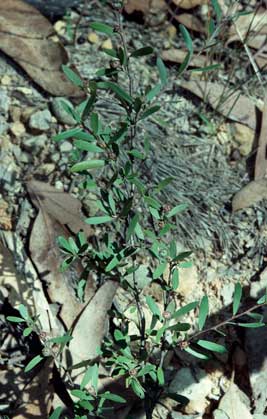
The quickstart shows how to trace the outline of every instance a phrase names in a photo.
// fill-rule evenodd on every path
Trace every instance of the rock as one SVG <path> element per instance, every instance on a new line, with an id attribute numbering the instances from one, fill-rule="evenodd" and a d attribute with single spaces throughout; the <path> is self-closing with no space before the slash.
<path id="1" fill-rule="evenodd" d="M 175 26 L 171 24 L 169 25 L 168 25 L 166 29 L 167 35 L 170 40 L 173 40 L 177 34 L 177 30 Z"/>
<path id="2" fill-rule="evenodd" d="M 93 44 L 96 44 L 100 42 L 100 39 L 97 33 L 93 32 L 89 32 L 87 37 L 88 41 Z"/>
<path id="3" fill-rule="evenodd" d="M 177 291 L 182 295 L 185 297 L 195 292 L 195 290 L 198 285 L 199 281 L 198 274 L 196 266 L 192 266 L 187 268 L 179 268 L 179 286 Z"/>
<path id="4" fill-rule="evenodd" d="M 41 13 L 50 18 L 52 18 L 64 16 L 65 13 L 68 8 L 76 6 L 80 4 L 80 0 L 25 0 L 25 1 L 38 9 Z"/>
<path id="5" fill-rule="evenodd" d="M 67 141 L 64 141 L 60 144 L 59 149 L 60 147 L 60 152 L 62 153 L 66 153 L 71 151 L 72 149 L 73 148 L 71 143 Z"/>
<path id="6" fill-rule="evenodd" d="M 60 153 L 56 152 L 57 153 L 53 153 L 52 156 L 50 156 L 51 161 L 55 163 L 58 163 L 60 159 Z"/>
<path id="7" fill-rule="evenodd" d="M 57 33 L 58 34 L 62 36 L 66 33 L 66 26 L 67 26 L 65 21 L 59 20 L 54 24 L 54 28 Z"/>
<path id="8" fill-rule="evenodd" d="M 249 127 L 245 125 L 238 123 L 235 123 L 231 124 L 231 129 L 233 136 L 234 141 L 237 143 L 240 152 L 242 156 L 248 156 L 251 152 L 252 151 L 255 134 L 255 131 Z"/>
<path id="9" fill-rule="evenodd" d="M 223 300 L 224 305 L 227 306 L 231 304 L 232 304 L 233 300 L 233 295 L 235 287 L 234 283 L 229 283 L 224 285 L 221 291 L 221 296 Z"/>
<path id="10" fill-rule="evenodd" d="M 1 89 L 0 90 L 0 113 L 4 114 L 8 114 L 7 113 L 9 109 L 10 103 L 10 98 L 5 90 Z"/>
<path id="11" fill-rule="evenodd" d="M 104 49 L 112 49 L 113 47 L 111 39 L 109 39 L 105 40 L 101 45 L 101 48 Z"/>
<path id="12" fill-rule="evenodd" d="M 24 124 L 18 121 L 15 122 L 10 125 L 10 130 L 12 134 L 16 137 L 19 137 L 25 134 L 26 130 Z"/>
<path id="13" fill-rule="evenodd" d="M 6 133 L 9 127 L 9 125 L 6 121 L 6 118 L 4 116 L 0 115 L 0 135 L 2 135 Z"/>
<path id="14" fill-rule="evenodd" d="M 36 150 L 44 148 L 44 147 L 47 142 L 47 136 L 44 134 L 42 134 L 42 135 L 30 137 L 23 140 L 22 145 L 24 149 L 30 152 L 34 150 Z"/>
<path id="15" fill-rule="evenodd" d="M 49 110 L 45 109 L 47 110 L 38 111 L 30 116 L 29 125 L 30 128 L 39 132 L 48 131 L 50 128 L 52 120 L 52 116 Z"/>
<path id="16" fill-rule="evenodd" d="M 44 163 L 40 165 L 38 169 L 38 173 L 41 175 L 45 175 L 46 176 L 50 174 L 54 171 L 56 166 L 55 165 L 54 163 Z"/>
<path id="17" fill-rule="evenodd" d="M 179 394 L 189 399 L 189 403 L 185 407 L 185 413 L 192 414 L 200 413 L 204 413 L 207 407 L 208 403 L 207 397 L 211 392 L 213 385 L 213 383 L 204 370 L 197 368 L 193 376 L 190 368 L 181 368 L 176 374 L 169 387 L 169 391 L 175 393 Z"/>
<path id="18" fill-rule="evenodd" d="M 267 286 L 267 269 L 266 267 L 260 275 L 260 279 L 251 283 L 250 290 L 250 296 L 253 298 L 257 299 L 261 297 L 266 292 Z"/>
<path id="19" fill-rule="evenodd" d="M 14 122 L 20 121 L 21 115 L 22 112 L 20 107 L 16 106 L 11 106 L 9 111 L 11 120 Z"/>
<path id="20" fill-rule="evenodd" d="M 232 202 L 232 208 L 233 212 L 246 208 L 258 203 L 264 199 L 267 199 L 267 178 L 261 178 L 250 182 L 234 195 Z"/>
<path id="21" fill-rule="evenodd" d="M 176 412 L 171 412 L 171 419 L 202 419 L 202 416 L 196 415 L 183 415 L 182 413 Z"/>
<path id="22" fill-rule="evenodd" d="M 7 75 L 4 75 L 1 79 L 1 83 L 3 86 L 7 86 L 11 85 L 12 81 L 11 77 Z"/>
<path id="23" fill-rule="evenodd" d="M 66 111 L 62 105 L 62 101 L 63 103 L 65 99 L 61 97 L 55 97 L 51 103 L 51 110 L 54 116 L 56 117 L 57 121 L 63 124 L 70 125 L 70 126 L 75 125 L 76 125 L 76 122 L 74 118 Z"/>

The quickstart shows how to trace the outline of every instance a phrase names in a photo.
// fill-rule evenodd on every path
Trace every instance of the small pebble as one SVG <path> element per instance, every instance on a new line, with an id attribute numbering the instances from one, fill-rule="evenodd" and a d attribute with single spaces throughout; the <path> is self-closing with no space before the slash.
<path id="1" fill-rule="evenodd" d="M 25 133 L 26 132 L 25 127 L 22 122 L 17 121 L 13 123 L 12 123 L 10 127 L 10 130 L 15 137 L 19 137 Z"/>
<path id="2" fill-rule="evenodd" d="M 54 28 L 55 30 L 58 34 L 63 36 L 66 32 L 66 22 L 61 20 L 57 21 L 54 25 Z"/>
<path id="3" fill-rule="evenodd" d="M 3 86 L 7 86 L 11 85 L 12 81 L 11 77 L 7 75 L 4 75 L 1 79 L 1 83 Z"/>
<path id="4" fill-rule="evenodd" d="M 105 40 L 101 45 L 101 48 L 104 49 L 111 49 L 113 48 L 112 41 L 109 39 Z"/>
<path id="5" fill-rule="evenodd" d="M 98 35 L 94 32 L 91 32 L 89 33 L 87 38 L 89 42 L 93 44 L 98 43 L 99 43 L 99 39 L 100 40 Z"/>
<path id="6" fill-rule="evenodd" d="M 50 128 L 52 120 L 52 116 L 49 110 L 45 109 L 45 110 L 34 112 L 30 117 L 29 123 L 29 127 L 34 130 L 41 131 L 48 131 Z"/>
<path id="7" fill-rule="evenodd" d="M 72 149 L 72 144 L 70 142 L 66 141 L 65 141 L 61 143 L 59 147 L 61 152 L 62 153 L 66 153 L 71 151 Z"/>

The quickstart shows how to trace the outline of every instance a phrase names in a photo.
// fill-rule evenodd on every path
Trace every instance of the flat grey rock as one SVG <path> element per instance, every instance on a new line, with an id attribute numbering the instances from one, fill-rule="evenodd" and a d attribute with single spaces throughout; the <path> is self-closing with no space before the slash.
<path id="1" fill-rule="evenodd" d="M 31 115 L 29 122 L 29 127 L 34 130 L 41 132 L 49 130 L 52 122 L 52 116 L 49 110 L 46 109 L 42 111 L 38 111 Z"/>
<path id="2" fill-rule="evenodd" d="M 81 0 L 23 0 L 26 2 L 37 8 L 42 14 L 50 18 L 52 18 L 59 17 L 64 15 L 67 9 L 78 5 L 81 3 Z"/>

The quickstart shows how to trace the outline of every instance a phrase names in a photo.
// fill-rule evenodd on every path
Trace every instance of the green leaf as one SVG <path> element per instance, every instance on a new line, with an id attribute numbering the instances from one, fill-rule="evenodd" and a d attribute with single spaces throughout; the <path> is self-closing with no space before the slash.
<path id="1" fill-rule="evenodd" d="M 233 299 L 233 315 L 235 315 L 238 311 L 240 305 L 242 294 L 242 288 L 240 283 L 237 283 L 235 286 L 234 294 Z"/>
<path id="2" fill-rule="evenodd" d="M 97 85 L 100 88 L 107 89 L 111 89 L 119 98 L 120 99 L 128 103 L 128 104 L 132 104 L 133 103 L 133 99 L 127 92 L 114 82 L 107 81 L 105 82 L 98 82 Z"/>
<path id="3" fill-rule="evenodd" d="M 49 419 L 59 419 L 61 414 L 63 411 L 63 407 L 57 407 L 49 417 Z"/>
<path id="4" fill-rule="evenodd" d="M 86 219 L 85 222 L 90 225 L 95 225 L 102 224 L 108 222 L 113 221 L 113 217 L 109 216 L 99 216 L 97 217 L 91 217 Z"/>
<path id="5" fill-rule="evenodd" d="M 118 403 L 126 403 L 126 400 L 122 397 L 118 395 L 108 392 L 106 392 L 100 395 L 101 398 L 106 398 L 104 399 L 108 400 Z"/>
<path id="6" fill-rule="evenodd" d="M 184 396 L 180 395 L 176 393 L 168 393 L 170 392 L 166 393 L 166 396 L 170 398 L 183 405 L 187 405 L 185 404 L 189 403 L 189 399 Z"/>
<path id="7" fill-rule="evenodd" d="M 24 370 L 24 372 L 28 372 L 32 369 L 44 359 L 45 358 L 40 355 L 38 355 L 34 357 L 26 366 Z"/>
<path id="8" fill-rule="evenodd" d="M 29 318 L 29 316 L 28 309 L 22 304 L 20 304 L 18 308 L 19 312 L 23 319 L 24 318 L 26 320 L 30 319 Z"/>
<path id="9" fill-rule="evenodd" d="M 128 241 L 134 232 L 135 229 L 139 219 L 139 215 L 137 214 L 135 214 L 133 218 L 130 221 L 126 234 L 126 241 Z"/>
<path id="10" fill-rule="evenodd" d="M 7 316 L 6 319 L 11 322 L 18 323 L 25 322 L 25 319 L 19 317 L 13 316 Z"/>
<path id="11" fill-rule="evenodd" d="M 153 198 L 149 196 L 144 196 L 144 200 L 146 204 L 150 207 L 154 208 L 158 210 L 160 210 L 161 206 L 161 203 L 154 198 Z"/>
<path id="12" fill-rule="evenodd" d="M 180 204 L 176 206 L 166 214 L 166 217 L 169 218 L 176 215 L 177 214 L 183 211 L 188 208 L 188 204 L 186 203 L 182 203 L 184 204 Z"/>
<path id="13" fill-rule="evenodd" d="M 115 268 L 119 263 L 121 261 L 116 257 L 118 256 L 114 256 L 110 262 L 108 264 L 105 269 L 105 272 L 109 272 Z"/>
<path id="14" fill-rule="evenodd" d="M 136 235 L 140 240 L 144 240 L 145 238 L 141 225 L 138 222 L 135 227 L 135 230 L 134 231 Z"/>
<path id="15" fill-rule="evenodd" d="M 65 65 L 62 65 L 62 68 L 64 73 L 69 80 L 75 85 L 79 87 L 83 87 L 84 86 L 84 82 L 83 81 L 78 74 L 71 69 Z"/>
<path id="16" fill-rule="evenodd" d="M 160 220 L 160 215 L 157 209 L 153 208 L 154 207 L 149 207 L 149 210 L 152 216 L 158 220 Z"/>
<path id="17" fill-rule="evenodd" d="M 28 328 L 25 328 L 23 332 L 23 336 L 27 337 L 28 336 L 33 332 L 31 331 L 33 331 L 31 327 L 26 327 Z"/>
<path id="18" fill-rule="evenodd" d="M 188 347 L 184 349 L 186 352 L 195 357 L 203 360 L 207 360 L 211 357 L 207 356 L 209 355 L 203 354 L 195 350 L 190 347 Z"/>
<path id="19" fill-rule="evenodd" d="M 145 295 L 146 301 L 146 302 L 153 315 L 157 316 L 159 319 L 161 316 L 160 310 L 158 306 L 155 302 L 152 296 L 147 295 L 146 297 Z"/>
<path id="20" fill-rule="evenodd" d="M 215 12 L 216 16 L 217 22 L 220 22 L 222 18 L 222 11 L 220 6 L 218 2 L 218 0 L 211 0 L 211 3 Z"/>
<path id="21" fill-rule="evenodd" d="M 192 302 L 184 306 L 179 309 L 174 313 L 173 318 L 177 318 L 183 316 L 188 313 L 192 310 L 194 310 L 198 305 L 198 301 L 194 301 L 196 302 Z"/>
<path id="22" fill-rule="evenodd" d="M 132 379 L 130 384 L 134 392 L 140 399 L 144 399 L 145 395 L 144 389 L 143 388 L 139 381 L 135 379 Z"/>
<path id="23" fill-rule="evenodd" d="M 103 160 L 87 160 L 75 164 L 71 167 L 70 171 L 73 172 L 80 172 L 88 170 L 100 168 L 104 166 L 105 165 L 105 161 Z"/>
<path id="24" fill-rule="evenodd" d="M 71 138 L 73 137 L 80 132 L 82 132 L 81 128 L 74 128 L 69 130 L 68 130 L 56 135 L 52 137 L 52 140 L 57 142 L 58 141 L 59 141 Z"/>
<path id="25" fill-rule="evenodd" d="M 73 136 L 75 138 L 79 140 L 93 141 L 95 141 L 95 140 L 94 136 L 84 131 L 80 130 L 78 131 L 76 132 L 78 133 L 74 133 Z"/>
<path id="26" fill-rule="evenodd" d="M 219 64 L 215 64 L 207 66 L 200 68 L 196 68 L 191 70 L 191 72 L 204 72 L 202 73 L 207 72 L 217 70 L 221 68 L 221 64 L 217 63 Z"/>
<path id="27" fill-rule="evenodd" d="M 139 57 L 148 55 L 152 53 L 153 53 L 153 48 L 148 46 L 149 47 L 143 47 L 134 51 L 135 52 L 131 53 L 130 57 Z"/>
<path id="28" fill-rule="evenodd" d="M 172 273 L 171 280 L 172 289 L 175 290 L 178 288 L 179 284 L 179 271 L 175 268 Z"/>
<path id="29" fill-rule="evenodd" d="M 78 283 L 77 288 L 77 295 L 80 301 L 80 302 L 84 302 L 84 295 L 85 291 L 86 281 L 85 279 L 81 279 Z"/>
<path id="30" fill-rule="evenodd" d="M 79 149 L 86 151 L 95 153 L 104 152 L 104 150 L 98 146 L 87 141 L 79 140 L 75 140 L 74 142 L 74 146 Z"/>
<path id="31" fill-rule="evenodd" d="M 172 177 L 168 177 L 166 178 L 159 182 L 159 183 L 156 188 L 159 193 L 162 190 L 174 180 L 174 178 Z"/>
<path id="32" fill-rule="evenodd" d="M 165 382 L 163 369 L 160 367 L 158 367 L 157 372 L 157 376 L 158 382 L 160 386 L 163 386 Z"/>
<path id="33" fill-rule="evenodd" d="M 90 25 L 90 27 L 94 30 L 105 34 L 110 36 L 114 35 L 114 31 L 113 27 L 110 26 L 104 23 L 100 22 L 92 22 Z"/>
<path id="34" fill-rule="evenodd" d="M 145 157 L 145 155 L 139 151 L 135 149 L 133 149 L 129 151 L 128 154 L 129 154 L 136 158 L 143 160 Z"/>
<path id="35" fill-rule="evenodd" d="M 231 323 L 241 327 L 248 328 L 256 328 L 266 326 L 266 324 L 261 322 L 256 322 L 258 323 Z"/>
<path id="36" fill-rule="evenodd" d="M 164 262 L 159 264 L 158 266 L 153 273 L 153 278 L 154 280 L 159 278 L 164 272 L 165 271 L 167 266 L 167 262 L 166 261 Z"/>
<path id="37" fill-rule="evenodd" d="M 114 58 L 118 58 L 118 54 L 117 54 L 116 50 L 113 49 L 101 48 L 101 52 L 102 51 L 108 55 Z"/>
<path id="38" fill-rule="evenodd" d="M 73 337 L 69 335 L 63 335 L 65 336 L 61 336 L 49 339 L 48 341 L 52 343 L 59 344 L 65 344 L 69 342 L 73 339 Z"/>
<path id="39" fill-rule="evenodd" d="M 93 112 L 91 115 L 90 122 L 91 127 L 94 134 L 97 135 L 99 131 L 99 118 L 97 113 Z"/>
<path id="40" fill-rule="evenodd" d="M 149 117 L 150 116 L 156 112 L 160 109 L 160 106 L 158 105 L 154 105 L 156 106 L 153 106 L 144 111 L 140 116 L 140 120 L 142 120 Z"/>
<path id="41" fill-rule="evenodd" d="M 167 84 L 167 81 L 168 75 L 166 67 L 164 63 L 160 57 L 158 57 L 156 63 L 158 69 L 161 82 L 161 83 L 163 86 Z"/>
<path id="42" fill-rule="evenodd" d="M 226 348 L 222 345 L 212 342 L 204 340 L 198 340 L 197 343 L 201 347 L 211 351 L 221 353 L 225 353 L 227 352 Z"/>
<path id="43" fill-rule="evenodd" d="M 188 51 L 188 53 L 185 58 L 183 62 L 180 66 L 178 71 L 178 75 L 181 75 L 187 68 L 192 57 L 193 53 L 193 43 L 190 35 L 186 28 L 186 27 L 181 24 L 180 23 L 179 28 L 186 44 Z"/>
<path id="44" fill-rule="evenodd" d="M 150 102 L 160 93 L 161 89 L 161 84 L 156 84 L 154 87 L 149 90 L 146 94 L 146 98 L 148 102 Z"/>
<path id="45" fill-rule="evenodd" d="M 199 313 L 199 317 L 198 321 L 199 329 L 202 330 L 205 324 L 209 311 L 209 305 L 208 298 L 205 294 L 202 299 L 200 303 Z"/>

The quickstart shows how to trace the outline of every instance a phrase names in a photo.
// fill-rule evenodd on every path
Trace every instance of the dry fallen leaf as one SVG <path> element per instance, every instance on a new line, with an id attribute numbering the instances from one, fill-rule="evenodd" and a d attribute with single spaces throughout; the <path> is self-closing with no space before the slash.
<path id="1" fill-rule="evenodd" d="M 2 198 L 0 201 L 0 228 L 4 230 L 11 230 L 12 228 L 12 222 L 10 214 L 8 212 L 8 205 Z"/>
<path id="2" fill-rule="evenodd" d="M 255 130 L 257 121 L 256 114 L 256 106 L 249 98 L 241 94 L 240 91 L 233 91 L 218 83 L 214 82 L 208 82 L 196 80 L 190 81 L 182 81 L 180 85 L 185 89 L 188 90 L 203 100 L 224 116 L 234 121 L 242 123 Z"/>
<path id="3" fill-rule="evenodd" d="M 184 50 L 173 48 L 161 52 L 163 53 L 161 55 L 161 56 L 163 60 L 178 63 L 182 63 L 185 59 L 188 53 L 189 52 Z M 190 67 L 196 67 L 198 68 L 202 67 L 213 64 L 212 65 L 216 64 L 216 62 L 208 63 L 208 59 L 206 56 L 202 55 L 194 55 L 190 61 L 189 64 Z"/>
<path id="4" fill-rule="evenodd" d="M 69 194 L 61 191 L 44 182 L 35 181 L 27 182 L 27 189 L 35 206 L 42 209 L 48 214 L 63 225 L 67 225 L 69 229 L 75 233 L 77 233 L 82 229 L 88 236 L 92 234 L 93 229 L 82 220 L 81 205 L 80 201 Z"/>
<path id="5" fill-rule="evenodd" d="M 150 12 L 155 12 L 166 9 L 166 4 L 164 0 L 128 0 L 125 5 L 124 7 L 125 11 L 129 14 L 131 14 L 136 11 L 139 11 L 145 14 L 152 13 Z"/>
<path id="6" fill-rule="evenodd" d="M 238 388 L 236 384 L 231 383 L 230 387 L 222 398 L 220 402 L 218 407 L 213 414 L 213 418 L 216 419 L 226 418 L 233 419 L 253 419 L 253 417 L 250 413 L 249 409 L 245 403 L 249 404 L 249 400 L 247 396 Z"/>
<path id="7" fill-rule="evenodd" d="M 116 282 L 108 280 L 101 286 L 89 303 L 84 309 L 74 327 L 72 335 L 73 339 L 71 340 L 69 348 L 73 359 L 73 364 L 79 363 L 79 362 L 95 358 L 97 347 L 100 347 L 101 343 L 106 332 L 107 313 L 110 308 L 118 286 Z"/>
<path id="8" fill-rule="evenodd" d="M 208 0 L 173 0 L 173 2 L 175 5 L 185 9 L 190 9 L 195 7 L 198 6 L 202 5 L 207 4 Z"/>
<path id="9" fill-rule="evenodd" d="M 61 44 L 53 42 L 50 38 L 54 33 L 53 25 L 36 9 L 32 6 L 20 0 L 7 0 L 0 3 L 0 49 L 9 56 L 21 66 L 35 82 L 52 95 L 60 96 L 77 97 L 83 96 L 83 92 L 71 83 L 65 76 L 61 69 L 62 64 L 66 64 L 68 60 L 67 52 Z"/>
<path id="10" fill-rule="evenodd" d="M 255 165 L 255 177 L 254 175 L 255 180 L 258 179 L 262 178 L 267 176 L 267 161 L 266 157 L 267 147 L 267 96 L 266 94 L 262 116 L 261 130 L 260 133 L 258 146 Z"/>
<path id="11" fill-rule="evenodd" d="M 62 236 L 69 237 L 69 233 L 62 225 L 47 214 L 42 210 L 40 210 L 32 229 L 30 239 L 30 247 L 31 257 L 38 271 L 51 302 L 56 303 L 60 305 L 60 317 L 68 329 L 71 327 L 74 321 L 85 305 L 85 303 L 81 303 L 76 299 L 74 288 L 75 284 L 73 283 L 74 279 L 79 278 L 83 270 L 82 266 L 79 262 L 63 273 L 60 272 L 60 263 L 62 260 L 62 254 L 57 244 L 57 237 Z M 87 282 L 85 293 L 85 301 L 88 302 L 93 296 L 95 291 L 94 287 L 94 283 L 89 275 Z"/>
<path id="12" fill-rule="evenodd" d="M 259 202 L 263 199 L 267 199 L 267 179 L 263 178 L 253 181 L 252 181 L 235 194 L 232 203 L 232 208 L 234 212 L 250 206 Z"/>
<path id="13" fill-rule="evenodd" d="M 193 31 L 195 31 L 201 33 L 206 33 L 207 31 L 201 20 L 197 17 L 192 14 L 187 13 L 183 13 L 175 16 L 174 17 L 178 22 L 182 24 L 187 28 Z"/>

